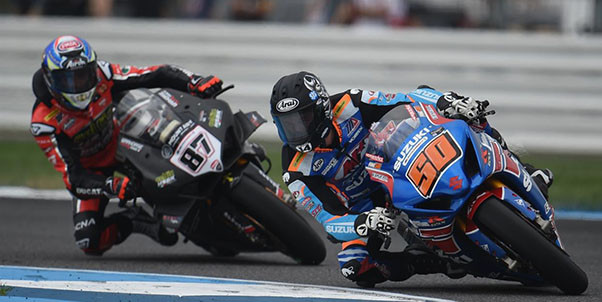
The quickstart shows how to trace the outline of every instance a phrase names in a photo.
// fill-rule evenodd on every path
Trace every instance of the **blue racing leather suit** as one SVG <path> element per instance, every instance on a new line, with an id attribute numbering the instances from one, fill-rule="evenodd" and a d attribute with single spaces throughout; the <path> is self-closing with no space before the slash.
<path id="1" fill-rule="evenodd" d="M 401 104 L 422 103 L 431 104 L 436 111 L 436 103 L 442 93 L 423 85 L 410 93 L 386 94 L 382 92 L 353 89 L 330 96 L 334 127 L 339 141 L 335 149 L 318 148 L 308 153 L 297 152 L 285 144 L 282 154 L 283 178 L 295 200 L 323 225 L 331 242 L 342 242 L 342 250 L 338 256 L 343 276 L 355 281 L 361 280 L 362 275 L 370 275 L 377 283 L 385 280 L 405 280 L 415 272 L 408 272 L 403 265 L 395 265 L 391 260 L 375 259 L 370 256 L 366 246 L 366 239 L 357 235 L 354 229 L 354 223 L 358 215 L 377 206 L 384 206 L 385 196 L 378 183 L 372 181 L 362 163 L 371 124 L 377 121 L 391 109 Z M 478 127 L 491 134 L 491 127 L 486 122 Z M 382 258 L 396 258 L 398 262 L 403 256 Z"/>

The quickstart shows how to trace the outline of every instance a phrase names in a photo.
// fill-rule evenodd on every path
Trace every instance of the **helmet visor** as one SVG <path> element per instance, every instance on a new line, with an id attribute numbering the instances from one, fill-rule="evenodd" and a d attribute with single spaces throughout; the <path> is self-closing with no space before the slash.
<path id="1" fill-rule="evenodd" d="M 63 93 L 76 94 L 85 92 L 90 90 L 98 84 L 97 67 L 96 62 L 91 62 L 74 69 L 69 69 L 55 70 L 50 73 L 52 86 L 55 90 Z"/>
<path id="2" fill-rule="evenodd" d="M 282 130 L 289 144 L 302 144 L 309 141 L 314 130 L 317 125 L 315 119 L 314 109 L 313 106 L 309 106 L 300 110 L 275 117 L 277 124 Z"/>

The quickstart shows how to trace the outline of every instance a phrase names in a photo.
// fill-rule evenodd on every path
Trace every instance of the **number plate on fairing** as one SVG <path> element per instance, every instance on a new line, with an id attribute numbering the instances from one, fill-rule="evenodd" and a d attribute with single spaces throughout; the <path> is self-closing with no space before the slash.
<path id="1" fill-rule="evenodd" d="M 435 187 L 447 169 L 455 162 L 462 157 L 463 152 L 456 140 L 450 135 L 449 131 L 445 130 L 442 133 L 434 137 L 418 154 L 411 164 L 406 173 L 407 178 L 421 196 L 426 199 L 431 197 Z"/>
<path id="2" fill-rule="evenodd" d="M 201 126 L 197 126 L 192 130 L 182 139 L 170 161 L 173 165 L 193 176 L 197 176 L 212 172 L 223 172 L 223 165 L 221 161 L 221 142 L 215 137 Z"/>

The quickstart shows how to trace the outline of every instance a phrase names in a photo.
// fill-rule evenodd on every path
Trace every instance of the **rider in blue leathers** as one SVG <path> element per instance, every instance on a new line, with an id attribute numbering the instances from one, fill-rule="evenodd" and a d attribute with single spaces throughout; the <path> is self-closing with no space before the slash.
<path id="1" fill-rule="evenodd" d="M 461 277 L 466 274 L 450 262 L 430 252 L 411 245 L 401 252 L 393 253 L 371 248 L 377 233 L 387 233 L 396 227 L 392 213 L 384 207 L 388 197 L 375 182 L 371 181 L 362 163 L 370 126 L 390 110 L 400 104 L 425 103 L 436 105 L 439 113 L 449 117 L 465 119 L 476 131 L 484 131 L 500 141 L 505 146 L 499 133 L 489 126 L 484 117 L 478 118 L 488 104 L 450 92 L 444 94 L 424 85 L 409 93 L 386 94 L 382 92 L 352 89 L 330 96 L 317 76 L 308 72 L 300 72 L 282 77 L 274 86 L 270 102 L 272 116 L 284 145 L 282 151 L 283 178 L 295 200 L 323 225 L 331 241 L 342 243 L 342 250 L 338 255 L 341 272 L 345 277 L 363 286 L 370 286 L 386 280 L 402 281 L 416 274 L 444 273 L 453 278 Z M 548 183 L 538 182 L 543 192 L 547 192 L 552 176 L 549 170 L 532 170 L 548 178 Z"/>

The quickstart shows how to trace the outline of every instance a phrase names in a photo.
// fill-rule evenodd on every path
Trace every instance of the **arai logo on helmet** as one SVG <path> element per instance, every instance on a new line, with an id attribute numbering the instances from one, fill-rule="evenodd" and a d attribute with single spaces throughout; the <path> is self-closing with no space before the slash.
<path id="1" fill-rule="evenodd" d="M 83 44 L 77 39 L 73 37 L 70 37 L 72 38 L 65 41 L 60 42 L 57 47 L 57 48 L 59 52 L 63 52 L 79 50 L 83 48 Z"/>
<path id="2" fill-rule="evenodd" d="M 299 100 L 295 98 L 287 98 L 279 101 L 276 106 L 277 111 L 282 112 L 288 112 L 296 108 L 299 104 Z"/>

